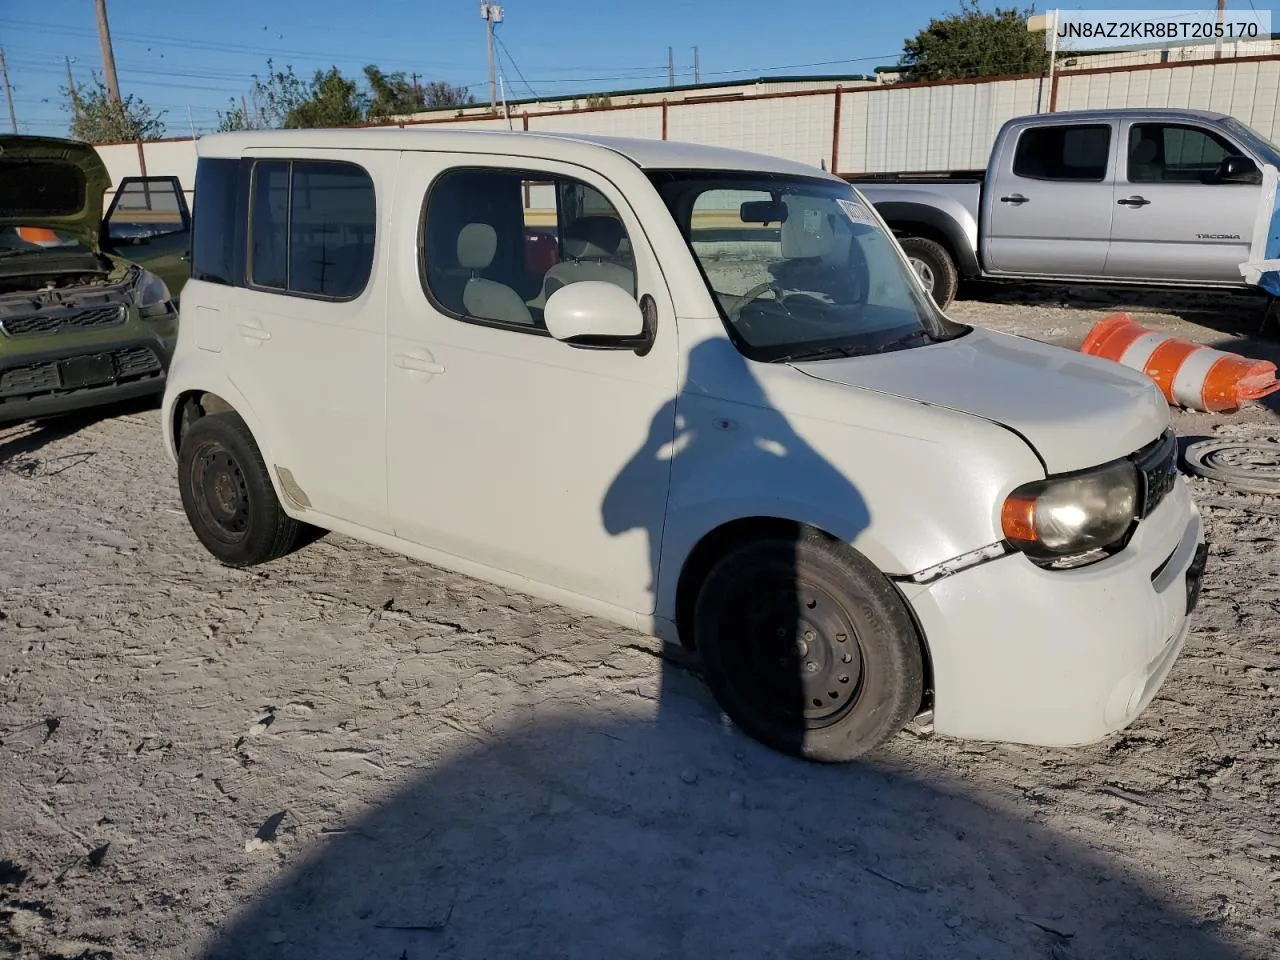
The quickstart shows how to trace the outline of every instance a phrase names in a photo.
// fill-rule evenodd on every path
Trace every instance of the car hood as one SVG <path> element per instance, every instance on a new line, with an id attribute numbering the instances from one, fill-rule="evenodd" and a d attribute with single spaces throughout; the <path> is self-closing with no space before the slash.
<path id="1" fill-rule="evenodd" d="M 20 135 L 1 135 L 0 140 L 0 227 L 42 227 L 66 231 L 95 251 L 99 249 L 99 236 L 103 215 L 103 198 L 111 182 L 106 166 L 92 145 L 68 139 Z"/>
<path id="2" fill-rule="evenodd" d="M 814 378 L 944 407 L 1003 425 L 1021 435 L 1037 452 L 1049 473 L 1061 473 L 1090 467 L 1131 453 L 1156 439 L 1169 423 L 1169 407 L 1152 380 L 1119 364 L 1028 339 L 975 328 L 962 337 L 922 347 L 863 357 L 796 363 L 794 367 Z"/>

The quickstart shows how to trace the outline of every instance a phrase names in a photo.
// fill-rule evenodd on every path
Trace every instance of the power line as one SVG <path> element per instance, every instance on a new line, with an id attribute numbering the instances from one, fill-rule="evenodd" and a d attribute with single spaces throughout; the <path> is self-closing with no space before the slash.
<path id="1" fill-rule="evenodd" d="M 506 47 L 500 36 L 495 33 L 495 37 L 503 53 L 511 64 L 520 79 L 533 97 L 537 98 L 538 94 L 528 82 L 520 69 Z"/>

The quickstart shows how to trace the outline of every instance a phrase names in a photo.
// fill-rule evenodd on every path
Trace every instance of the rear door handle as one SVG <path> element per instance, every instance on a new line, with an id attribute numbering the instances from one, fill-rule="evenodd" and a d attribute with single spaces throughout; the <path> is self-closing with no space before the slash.
<path id="1" fill-rule="evenodd" d="M 1012 203 L 1016 205 L 1028 202 L 1030 199 L 1020 194 L 1015 194 L 1009 196 L 1001 197 L 1000 199 L 1002 203 Z"/>
<path id="2" fill-rule="evenodd" d="M 445 372 L 445 367 L 432 359 L 415 356 L 408 354 L 396 354 L 393 359 L 395 366 L 414 373 L 441 374 Z"/>
<path id="3" fill-rule="evenodd" d="M 1140 196 L 1135 196 L 1127 198 L 1121 199 L 1116 202 L 1121 205 L 1136 207 L 1147 205 L 1151 202 Z"/>
<path id="4" fill-rule="evenodd" d="M 271 334 L 260 325 L 251 323 L 241 323 L 236 327 L 241 336 L 249 340 L 266 341 L 271 339 Z"/>

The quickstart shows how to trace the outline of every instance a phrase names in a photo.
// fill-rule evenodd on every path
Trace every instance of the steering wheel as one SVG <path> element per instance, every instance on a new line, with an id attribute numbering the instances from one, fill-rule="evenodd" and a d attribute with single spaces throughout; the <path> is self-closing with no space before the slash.
<path id="1" fill-rule="evenodd" d="M 776 281 L 770 280 L 751 287 L 742 297 L 739 303 L 730 313 L 730 318 L 736 320 L 745 308 L 762 294 L 768 291 L 772 290 L 777 301 L 781 303 L 783 294 Z"/>

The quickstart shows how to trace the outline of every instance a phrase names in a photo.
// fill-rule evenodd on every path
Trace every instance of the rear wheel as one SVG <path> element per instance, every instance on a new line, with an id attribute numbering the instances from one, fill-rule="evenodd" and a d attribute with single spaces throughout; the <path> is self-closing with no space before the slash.
<path id="1" fill-rule="evenodd" d="M 944 310 L 954 300 L 958 287 L 958 271 L 948 251 L 939 243 L 923 237 L 900 238 L 900 244 L 913 269 L 937 305 Z"/>
<path id="2" fill-rule="evenodd" d="M 709 684 L 725 712 L 746 733 L 776 750 L 820 762 L 847 762 L 876 749 L 905 727 L 922 701 L 923 661 L 913 622 L 892 585 L 861 555 L 812 531 L 796 537 L 754 540 L 730 552 L 713 567 L 701 589 L 694 608 L 694 638 Z"/>
<path id="3" fill-rule="evenodd" d="M 178 481 L 181 498 L 188 520 L 201 543 L 222 563 L 235 567 L 252 566 L 283 556 L 295 548 L 302 538 L 303 526 L 284 512 L 271 484 L 265 463 L 248 427 L 236 413 L 224 412 L 200 417 L 184 432 L 179 453 Z"/>

